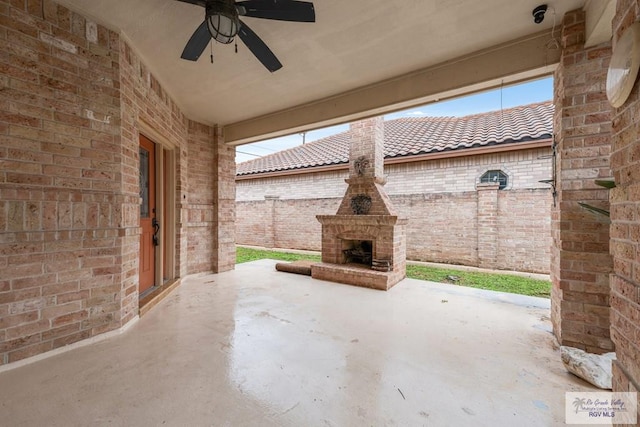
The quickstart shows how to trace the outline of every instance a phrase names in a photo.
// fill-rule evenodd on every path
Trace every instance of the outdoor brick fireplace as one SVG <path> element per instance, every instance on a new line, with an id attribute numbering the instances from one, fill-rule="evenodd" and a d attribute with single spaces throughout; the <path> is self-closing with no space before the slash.
<path id="1" fill-rule="evenodd" d="M 351 124 L 350 167 L 349 177 L 346 181 L 349 185 L 336 215 L 318 215 L 317 219 L 322 225 L 322 262 L 312 266 L 312 274 L 314 278 L 376 289 L 387 290 L 404 278 L 406 273 L 406 219 L 399 218 L 383 188 L 385 182 L 383 174 L 383 118 L 373 118 Z"/>

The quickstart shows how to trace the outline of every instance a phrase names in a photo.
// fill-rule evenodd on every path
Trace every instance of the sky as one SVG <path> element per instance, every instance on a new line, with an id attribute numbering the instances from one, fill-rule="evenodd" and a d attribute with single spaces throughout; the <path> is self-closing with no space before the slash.
<path id="1" fill-rule="evenodd" d="M 509 108 L 521 105 L 551 100 L 553 96 L 553 77 L 545 78 L 483 92 L 417 107 L 390 114 L 384 116 L 385 120 L 407 117 L 442 116 L 462 116 Z M 236 163 L 242 162 L 260 157 L 303 144 L 303 134 L 294 134 L 288 136 L 271 139 L 236 147 Z M 345 124 L 307 132 L 304 138 L 306 143 L 348 130 L 349 125 Z"/>

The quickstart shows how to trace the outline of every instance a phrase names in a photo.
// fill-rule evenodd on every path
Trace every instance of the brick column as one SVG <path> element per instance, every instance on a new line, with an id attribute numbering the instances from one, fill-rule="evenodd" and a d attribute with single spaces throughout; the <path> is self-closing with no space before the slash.
<path id="1" fill-rule="evenodd" d="M 553 284 L 551 314 L 554 332 L 560 344 L 580 348 L 590 352 L 599 353 L 611 351 L 613 347 L 609 331 L 609 275 L 612 265 L 609 249 L 609 224 L 606 216 L 593 213 L 580 206 L 579 201 L 608 210 L 609 191 L 596 185 L 594 180 L 610 177 L 609 161 L 611 130 L 611 109 L 605 94 L 606 75 L 611 53 L 610 42 L 585 49 L 585 15 L 582 10 L 568 12 L 563 19 L 561 46 L 563 50 L 560 64 L 555 74 L 555 133 L 557 148 L 556 169 L 557 203 L 552 212 L 552 233 L 553 237 L 551 275 Z"/>
<path id="2" fill-rule="evenodd" d="M 640 190 L 640 131 L 638 127 L 638 119 L 640 115 L 640 98 L 637 80 L 636 85 L 625 104 L 613 111 L 613 124 L 611 166 L 616 185 L 611 191 L 611 253 L 613 257 L 614 272 L 611 276 L 611 335 L 616 347 L 617 360 L 613 363 L 613 391 L 623 391 L 640 392 Z M 619 2 L 613 22 L 614 44 L 629 25 L 640 20 L 640 13 L 637 2 Z M 638 393 L 639 400 L 638 407 L 640 422 L 640 393 Z"/>
<path id="3" fill-rule="evenodd" d="M 495 268 L 496 264 L 498 225 L 498 198 L 499 184 L 487 183 L 481 183 L 477 185 L 477 230 L 478 266 L 482 268 Z"/>
<path id="4" fill-rule="evenodd" d="M 214 204 L 215 216 L 214 257 L 213 264 L 214 272 L 222 272 L 234 269 L 236 260 L 235 241 L 235 147 L 224 144 L 224 137 L 222 129 L 216 126 L 214 136 L 215 153 L 214 158 L 214 166 L 217 171 L 214 178 Z"/>
<path id="5" fill-rule="evenodd" d="M 279 201 L 279 196 L 265 196 L 265 212 L 266 216 L 264 219 L 265 228 L 264 243 L 267 248 L 272 248 L 276 247 L 276 231 L 275 204 L 278 199 Z"/>

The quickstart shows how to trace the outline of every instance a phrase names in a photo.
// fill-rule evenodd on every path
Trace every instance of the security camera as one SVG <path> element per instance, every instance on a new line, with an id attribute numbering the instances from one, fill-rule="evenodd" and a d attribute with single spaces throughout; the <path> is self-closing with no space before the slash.
<path id="1" fill-rule="evenodd" d="M 548 5 L 544 4 L 536 7 L 532 12 L 532 14 L 534 18 L 534 23 L 539 24 L 543 22 L 545 15 L 546 10 L 547 12 L 547 6 Z"/>

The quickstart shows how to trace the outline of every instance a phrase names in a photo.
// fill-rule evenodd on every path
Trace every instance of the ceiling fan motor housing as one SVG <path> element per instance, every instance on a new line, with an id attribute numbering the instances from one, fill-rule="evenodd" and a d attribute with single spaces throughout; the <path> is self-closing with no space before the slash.
<path id="1" fill-rule="evenodd" d="M 233 41 L 239 30 L 240 24 L 234 0 L 211 0 L 206 3 L 206 17 L 207 27 L 213 39 L 223 44 L 228 44 Z"/>

